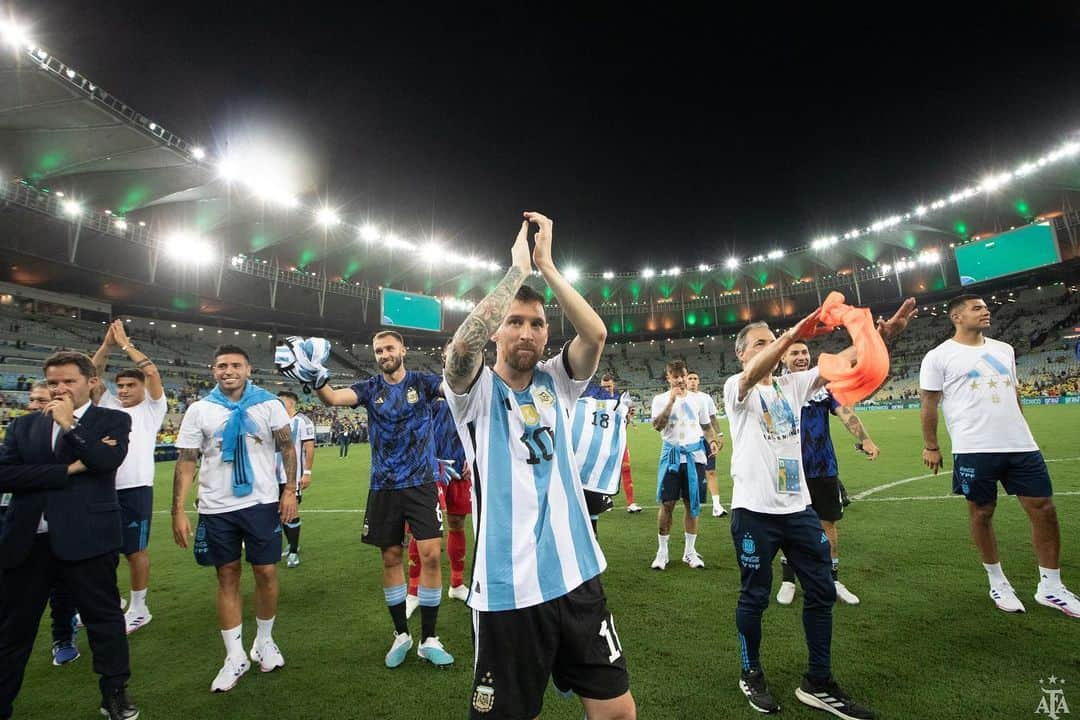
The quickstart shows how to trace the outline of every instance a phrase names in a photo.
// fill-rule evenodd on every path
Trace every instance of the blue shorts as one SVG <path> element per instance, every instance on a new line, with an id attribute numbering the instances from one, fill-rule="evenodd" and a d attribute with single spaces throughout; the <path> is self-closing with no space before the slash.
<path id="1" fill-rule="evenodd" d="M 265 503 L 230 512 L 215 514 L 200 514 L 194 542 L 195 559 L 199 565 L 218 567 L 240 560 L 242 546 L 244 550 L 247 562 L 253 565 L 274 565 L 281 559 L 281 525 L 277 503 Z"/>
<path id="2" fill-rule="evenodd" d="M 662 502 L 676 501 L 681 498 L 686 500 L 690 499 L 688 480 L 688 463 L 681 463 L 679 472 L 668 472 L 665 476 L 662 483 L 660 498 Z M 697 478 L 699 483 L 699 491 L 698 496 L 700 502 L 705 502 L 708 496 L 704 464 L 696 463 Z"/>
<path id="3" fill-rule="evenodd" d="M 1053 493 L 1050 477 L 1044 460 L 1040 451 L 1003 453 L 974 453 L 954 454 L 953 492 L 980 506 L 994 504 L 997 498 L 997 484 L 1000 480 L 1007 494 L 1030 497 L 1051 497 Z"/>
<path id="4" fill-rule="evenodd" d="M 120 505 L 123 531 L 123 543 L 122 550 L 123 554 L 128 555 L 145 550 L 148 546 L 150 526 L 152 514 L 153 490 L 152 486 L 143 486 L 116 491 Z"/>
<path id="5" fill-rule="evenodd" d="M 716 455 L 707 455 L 707 460 L 704 468 L 708 471 L 715 471 L 716 467 Z"/>

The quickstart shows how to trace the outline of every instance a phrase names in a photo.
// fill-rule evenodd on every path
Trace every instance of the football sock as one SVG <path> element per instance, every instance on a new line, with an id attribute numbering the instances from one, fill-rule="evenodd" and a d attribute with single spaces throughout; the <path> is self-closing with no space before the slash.
<path id="1" fill-rule="evenodd" d="M 272 629 L 274 624 L 275 617 L 264 619 L 257 617 L 257 631 L 256 642 L 258 643 L 272 640 Z"/>
<path id="2" fill-rule="evenodd" d="M 463 575 L 465 563 L 466 548 L 465 529 L 449 530 L 447 541 L 447 555 L 449 556 L 451 571 L 451 587 L 456 587 L 463 584 Z"/>
<path id="3" fill-rule="evenodd" d="M 436 636 L 436 625 L 441 597 L 441 587 L 432 588 L 420 586 L 418 596 L 420 605 L 422 630 L 421 637 L 422 642 L 428 638 Z"/>
<path id="4" fill-rule="evenodd" d="M 384 587 L 384 596 L 397 633 L 408 633 L 408 627 L 405 608 L 406 586 L 403 582 L 402 584 L 391 587 Z"/>
<path id="5" fill-rule="evenodd" d="M 1000 562 L 991 564 L 985 563 L 983 565 L 988 575 L 988 578 L 991 585 L 997 585 L 1008 581 L 1003 572 Z"/>
<path id="6" fill-rule="evenodd" d="M 221 630 L 221 635 L 226 649 L 227 657 L 246 658 L 243 647 L 242 636 L 242 624 L 231 629 L 225 630 Z"/>

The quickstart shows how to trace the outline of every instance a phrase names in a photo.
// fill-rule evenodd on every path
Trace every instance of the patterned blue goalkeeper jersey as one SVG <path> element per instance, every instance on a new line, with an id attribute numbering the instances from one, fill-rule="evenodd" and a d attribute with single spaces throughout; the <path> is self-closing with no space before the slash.
<path id="1" fill-rule="evenodd" d="M 371 462 L 371 490 L 395 490 L 418 486 L 435 481 L 437 469 L 433 431 L 432 413 L 434 401 L 440 396 L 441 377 L 431 373 L 407 371 L 402 381 L 396 384 L 388 383 L 381 373 L 351 386 L 358 399 L 358 404 L 367 408 L 372 457 Z"/>

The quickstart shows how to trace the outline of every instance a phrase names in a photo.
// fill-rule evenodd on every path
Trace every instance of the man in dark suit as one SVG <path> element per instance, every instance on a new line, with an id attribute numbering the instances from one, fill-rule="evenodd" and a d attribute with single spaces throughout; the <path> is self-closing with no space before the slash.
<path id="1" fill-rule="evenodd" d="M 130 675 L 128 646 L 116 579 L 118 552 L 122 543 L 120 511 L 115 488 L 115 472 L 126 456 L 131 423 L 128 414 L 91 405 L 91 391 L 98 382 L 90 357 L 78 352 L 60 352 L 49 357 L 43 365 L 52 400 L 41 413 L 30 414 L 11 424 L 0 452 L 0 491 L 13 493 L 0 536 L 0 720 L 10 717 L 50 589 L 56 581 L 68 588 L 83 617 L 93 655 L 93 668 L 101 676 L 102 712 L 111 720 L 135 720 L 140 713 L 127 697 L 126 684 Z"/>

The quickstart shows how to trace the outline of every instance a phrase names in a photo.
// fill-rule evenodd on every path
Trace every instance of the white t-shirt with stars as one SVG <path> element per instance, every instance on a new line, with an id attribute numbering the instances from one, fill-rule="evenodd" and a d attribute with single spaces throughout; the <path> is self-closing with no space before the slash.
<path id="1" fill-rule="evenodd" d="M 923 359 L 920 374 L 920 389 L 942 392 L 941 406 L 951 440 L 953 454 L 988 452 L 1024 452 L 1037 451 L 1038 447 L 1022 414 L 1017 400 L 1017 376 L 1014 350 L 1010 344 L 986 337 L 982 346 L 968 346 L 949 339 L 929 352 Z"/>
<path id="2" fill-rule="evenodd" d="M 664 442 L 682 446 L 694 444 L 704 437 L 702 426 L 708 426 L 711 422 L 706 405 L 695 397 L 695 393 L 688 392 L 685 396 L 676 400 L 672 408 L 668 423 L 660 434 Z M 652 418 L 657 417 L 667 406 L 672 391 L 667 391 L 654 397 L 652 404 Z M 705 464 L 707 460 L 706 453 L 700 450 L 693 452 L 694 463 Z M 680 453 L 680 463 L 686 463 L 686 457 Z"/>

